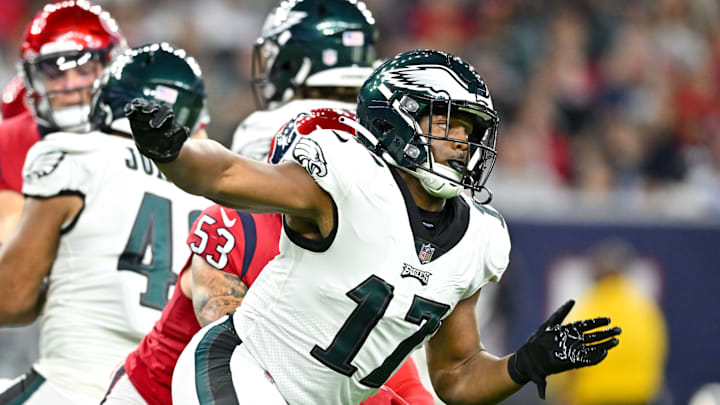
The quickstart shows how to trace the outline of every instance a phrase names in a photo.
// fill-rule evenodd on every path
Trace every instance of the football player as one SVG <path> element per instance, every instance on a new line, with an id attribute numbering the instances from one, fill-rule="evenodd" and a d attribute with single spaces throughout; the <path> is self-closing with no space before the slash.
<path id="1" fill-rule="evenodd" d="M 272 135 L 279 123 L 286 122 L 311 106 L 324 105 L 354 110 L 354 104 L 332 101 L 346 97 L 355 98 L 360 85 L 371 72 L 370 66 L 374 58 L 375 28 L 371 16 L 362 3 L 342 1 L 310 0 L 298 3 L 282 3 L 270 13 L 255 48 L 253 63 L 259 108 L 273 107 L 273 111 L 262 111 L 252 114 L 238 129 L 234 140 L 240 152 L 256 159 L 266 160 Z M 154 329 L 128 357 L 122 369 L 118 370 L 104 404 L 163 404 L 171 402 L 170 385 L 173 369 L 178 355 L 196 331 L 240 305 L 247 287 L 251 285 L 261 268 L 276 255 L 280 229 L 279 216 L 241 214 L 239 222 L 235 210 L 223 211 L 218 205 L 202 213 L 208 222 L 198 222 L 189 241 L 191 247 L 201 258 L 192 261 L 192 266 L 181 273 L 182 294 L 177 290 Z M 389 403 L 389 397 L 418 404 L 433 403 L 429 393 L 420 385 L 414 363 L 410 360 L 388 383 L 383 392 L 371 404 Z M 322 98 L 290 101 L 299 97 L 321 96 L 299 79 L 298 72 L 302 63 L 306 65 L 304 75 L 309 76 L 307 82 L 323 89 Z M 275 157 L 286 150 L 282 144 L 273 150 Z M 337 27 L 328 33 L 320 28 L 330 23 Z M 322 53 L 335 55 L 335 59 L 322 61 Z M 194 302 L 199 323 L 192 314 L 191 298 Z M 197 241 L 198 235 L 211 235 L 209 240 Z M 215 269 L 220 265 L 227 274 L 219 274 Z M 251 226 L 252 235 L 245 235 L 246 226 Z M 252 238 L 250 246 L 244 243 L 247 236 Z M 222 215 L 232 218 L 224 222 Z M 204 246 L 205 252 L 196 251 Z"/>
<path id="2" fill-rule="evenodd" d="M 240 124 L 233 137 L 232 150 L 241 155 L 261 161 L 266 161 L 273 136 L 279 127 L 302 112 L 319 107 L 342 109 L 354 112 L 359 88 L 379 63 L 376 58 L 375 46 L 377 32 L 373 16 L 362 1 L 334 0 L 307 0 L 299 2 L 283 2 L 269 14 L 254 47 L 252 61 L 253 90 L 258 110 L 250 115 Z"/>
<path id="3" fill-rule="evenodd" d="M 86 134 L 52 133 L 31 148 L 25 165 L 23 192 L 27 198 L 19 226 L 0 252 L 0 325 L 26 324 L 41 314 L 40 357 L 29 372 L 0 396 L 0 403 L 55 404 L 95 404 L 100 403 L 112 371 L 150 330 L 166 303 L 177 276 L 174 272 L 188 255 L 183 241 L 196 215 L 209 205 L 208 200 L 187 194 L 166 180 L 152 162 L 140 154 L 129 137 L 130 126 L 122 111 L 128 100 L 141 95 L 170 105 L 180 120 L 193 134 L 205 117 L 206 94 L 200 69 L 194 59 L 166 44 L 153 44 L 126 51 L 105 72 L 94 91 L 90 118 L 96 130 Z"/>
<path id="4" fill-rule="evenodd" d="M 138 348 L 127 357 L 123 367 L 116 372 L 103 405 L 135 404 L 159 405 L 171 403 L 171 382 L 173 369 L 182 350 L 199 329 L 235 310 L 265 265 L 279 253 L 278 246 L 282 224 L 280 214 L 251 214 L 214 205 L 201 212 L 186 242 L 193 253 L 179 277 L 179 285 L 152 331 L 143 339 Z M 433 404 L 432 396 L 422 385 L 414 362 L 410 358 L 388 381 L 382 392 L 366 401 L 365 405 L 379 405 L 411 403 L 416 405 Z M 353 118 L 350 114 L 341 110 L 323 109 L 311 112 L 285 126 L 278 134 L 273 145 L 283 144 L 317 127 L 330 128 L 337 127 L 349 132 L 353 129 L 337 121 L 341 116 Z M 273 146 L 274 156 L 283 148 Z"/>
<path id="5" fill-rule="evenodd" d="M 19 220 L 23 205 L 21 172 L 28 149 L 44 135 L 56 131 L 87 131 L 87 122 L 92 84 L 102 70 L 114 57 L 125 49 L 125 40 L 111 16 L 98 6 L 85 0 L 56 2 L 48 4 L 33 18 L 26 28 L 21 48 L 21 63 L 19 67 L 23 85 L 14 87 L 15 103 L 5 104 L 6 96 L 10 97 L 11 93 L 3 93 L 3 120 L 0 124 L 0 244 L 6 241 Z M 5 114 L 16 112 L 21 106 L 24 110 L 12 118 Z M 23 91 L 29 111 L 20 103 Z"/>
<path id="6" fill-rule="evenodd" d="M 510 242 L 504 218 L 487 203 L 485 184 L 495 161 L 498 120 L 487 86 L 477 71 L 459 57 L 435 50 L 417 50 L 403 53 L 383 63 L 362 86 L 358 100 L 358 122 L 346 119 L 341 121 L 356 130 L 360 143 L 349 133 L 336 129 L 319 129 L 299 139 L 286 155 L 286 163 L 270 166 L 240 157 L 211 141 L 187 141 L 187 131 L 175 122 L 172 110 L 152 101 L 137 98 L 126 108 L 135 140 L 141 152 L 155 161 L 168 178 L 189 192 L 205 196 L 224 206 L 255 212 L 280 212 L 284 214 L 279 254 L 256 279 L 238 311 L 203 328 L 186 347 L 176 366 L 174 381 L 196 381 L 200 390 L 189 384 L 179 385 L 173 401 L 191 403 L 232 400 L 268 403 L 354 404 L 374 394 L 415 348 L 427 342 L 429 372 L 437 394 L 447 403 L 496 403 L 531 381 L 536 383 L 540 397 L 544 397 L 546 375 L 599 363 L 618 342 L 619 327 L 591 331 L 610 323 L 608 317 L 562 324 L 574 301 L 564 304 L 512 355 L 500 358 L 483 350 L 476 326 L 475 308 L 481 286 L 500 279 L 509 261 Z M 472 191 L 472 198 L 461 192 L 466 188 Z"/>

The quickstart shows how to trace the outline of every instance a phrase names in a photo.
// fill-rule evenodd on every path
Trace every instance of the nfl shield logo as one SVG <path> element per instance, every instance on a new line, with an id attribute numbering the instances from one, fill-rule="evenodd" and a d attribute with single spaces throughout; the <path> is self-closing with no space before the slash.
<path id="1" fill-rule="evenodd" d="M 430 262 L 434 253 L 435 249 L 431 244 L 427 243 L 426 243 L 422 245 L 422 246 L 418 256 L 421 263 L 421 264 L 425 264 Z"/>
<path id="2" fill-rule="evenodd" d="M 154 96 L 157 100 L 164 101 L 172 105 L 176 102 L 179 93 L 176 89 L 161 85 L 156 85 L 155 92 Z"/>
<path id="3" fill-rule="evenodd" d="M 344 46 L 349 47 L 356 47 L 364 45 L 364 33 L 361 31 L 347 31 L 343 33 L 342 41 Z"/>
<path id="4" fill-rule="evenodd" d="M 338 60 L 338 55 L 337 50 L 333 49 L 325 49 L 322 53 L 322 60 L 325 66 L 332 66 L 336 64 Z"/>

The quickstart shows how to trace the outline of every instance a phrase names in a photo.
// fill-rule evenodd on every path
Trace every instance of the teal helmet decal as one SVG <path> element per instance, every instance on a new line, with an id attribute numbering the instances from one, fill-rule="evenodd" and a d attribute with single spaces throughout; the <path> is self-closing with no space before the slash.
<path id="1" fill-rule="evenodd" d="M 259 108 L 283 104 L 293 98 L 301 87 L 360 87 L 377 63 L 375 48 L 377 33 L 374 19 L 364 3 L 356 0 L 290 0 L 283 2 L 270 13 L 265 22 L 261 36 L 254 45 L 252 67 L 253 89 Z"/>
<path id="2" fill-rule="evenodd" d="M 124 106 L 133 99 L 140 97 L 166 103 L 171 105 L 179 124 L 188 127 L 192 135 L 209 121 L 206 106 L 206 93 L 201 71 L 197 62 L 182 49 L 175 48 L 166 43 L 153 43 L 130 49 L 119 56 L 116 61 L 105 70 L 93 89 L 93 97 L 90 115 L 93 127 L 106 131 L 111 129 L 129 134 L 129 124 L 124 114 Z"/>
<path id="3" fill-rule="evenodd" d="M 455 55 L 433 50 L 416 50 L 402 53 L 387 61 L 377 68 L 360 89 L 357 111 L 358 120 L 364 129 L 359 131 L 360 138 L 368 147 L 391 163 L 418 177 L 425 188 L 432 195 L 448 198 L 458 194 L 465 188 L 472 190 L 474 198 L 480 202 L 479 193 L 485 191 L 488 196 L 481 201 L 487 202 L 492 197 L 485 184 L 496 160 L 496 147 L 499 119 L 493 105 L 489 91 L 483 79 L 473 67 Z M 450 125 L 446 126 L 444 134 L 428 134 L 421 131 L 420 122 L 423 117 L 428 116 L 432 128 L 432 116 L 444 115 L 448 122 L 453 118 L 460 118 L 470 123 L 467 140 L 458 140 L 449 136 Z M 433 141 L 459 142 L 467 145 L 464 162 L 451 161 L 446 165 L 435 164 L 430 148 Z"/>

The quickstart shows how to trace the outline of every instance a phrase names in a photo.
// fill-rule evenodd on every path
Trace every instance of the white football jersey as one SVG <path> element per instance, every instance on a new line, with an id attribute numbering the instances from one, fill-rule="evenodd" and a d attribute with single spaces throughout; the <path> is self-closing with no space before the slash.
<path id="1" fill-rule="evenodd" d="M 498 281 L 508 265 L 510 242 L 504 219 L 489 206 L 476 206 L 464 195 L 446 201 L 445 220 L 425 225 L 404 182 L 382 161 L 346 133 L 333 130 L 319 130 L 299 139 L 285 157 L 304 167 L 332 198 L 336 208 L 336 229 L 324 240 L 306 240 L 285 226 L 280 242 L 280 255 L 270 262 L 255 282 L 234 317 L 237 332 L 259 364 L 269 372 L 289 404 L 356 404 L 376 392 L 414 349 L 419 347 L 436 332 L 442 320 L 450 314 L 458 302 L 469 297 L 489 281 Z"/>
<path id="2" fill-rule="evenodd" d="M 346 110 L 355 113 L 357 104 L 323 99 L 296 99 L 272 110 L 260 110 L 252 113 L 239 125 L 233 136 L 232 151 L 246 157 L 263 162 L 267 161 L 268 154 L 273 137 L 279 129 L 289 121 L 296 118 L 298 114 L 320 107 Z"/>
<path id="3" fill-rule="evenodd" d="M 34 368 L 49 381 L 99 399 L 103 396 L 113 370 L 152 328 L 171 294 L 179 271 L 190 253 L 184 242 L 193 220 L 211 201 L 184 192 L 164 178 L 153 162 L 139 153 L 132 139 L 95 132 L 88 134 L 57 133 L 48 136 L 29 150 L 23 172 L 24 180 L 23 192 L 26 196 L 42 198 L 68 194 L 81 196 L 85 205 L 77 218 L 63 225 L 56 258 L 48 277 L 47 300 L 41 317 L 40 356 Z"/>

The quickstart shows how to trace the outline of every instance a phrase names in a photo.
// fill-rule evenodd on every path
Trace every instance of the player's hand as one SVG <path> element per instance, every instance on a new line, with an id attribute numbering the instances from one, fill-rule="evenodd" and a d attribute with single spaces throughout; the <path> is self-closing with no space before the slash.
<path id="1" fill-rule="evenodd" d="M 169 163 L 178 157 L 183 144 L 188 137 L 189 128 L 178 125 L 174 119 L 175 115 L 171 107 L 166 104 L 137 98 L 126 104 L 124 111 L 126 116 L 129 120 L 133 137 L 140 152 L 144 155 L 159 163 Z"/>
<path id="2" fill-rule="evenodd" d="M 609 328 L 593 332 L 588 331 L 610 324 L 610 319 L 605 317 L 585 320 L 563 325 L 561 323 L 570 311 L 574 304 L 574 300 L 569 300 L 550 316 L 517 352 L 510 357 L 508 365 L 508 370 L 511 377 L 515 382 L 522 385 L 532 380 L 537 386 L 540 398 L 545 399 L 546 376 L 572 369 L 598 364 L 607 356 L 608 350 L 616 346 L 620 342 L 614 337 L 621 333 L 621 329 L 617 327 Z"/>

